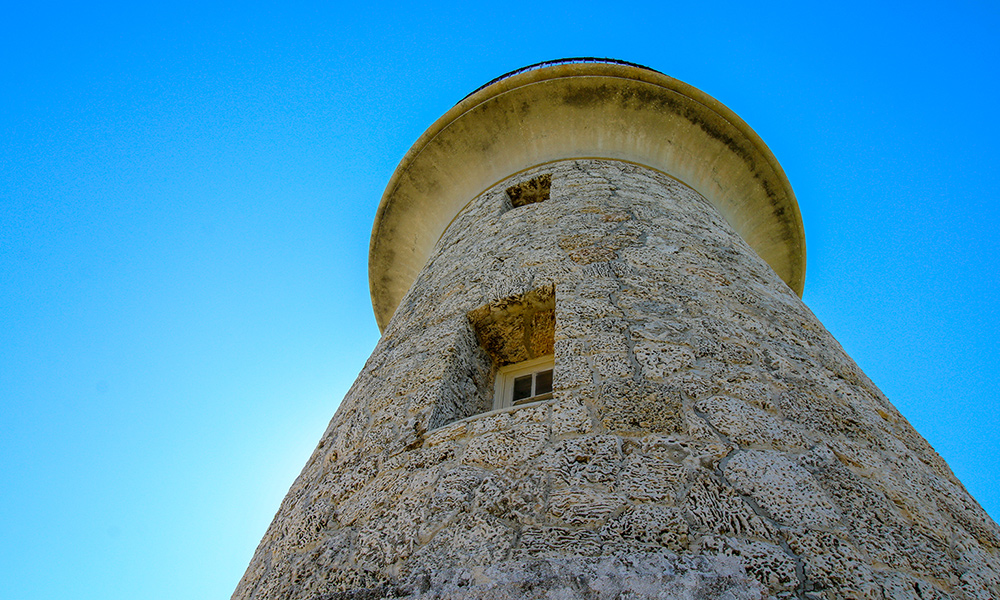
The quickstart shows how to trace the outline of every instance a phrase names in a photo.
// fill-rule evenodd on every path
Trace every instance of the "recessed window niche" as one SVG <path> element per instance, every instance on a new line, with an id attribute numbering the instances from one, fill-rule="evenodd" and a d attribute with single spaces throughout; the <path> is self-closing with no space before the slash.
<path id="1" fill-rule="evenodd" d="M 554 366 L 555 297 L 553 285 L 492 302 L 469 312 L 466 319 L 456 322 L 455 334 L 440 351 L 443 367 L 441 379 L 428 383 L 426 395 L 430 409 L 426 429 L 430 431 L 462 419 L 494 410 L 542 401 L 552 397 L 552 378 Z"/>
<path id="2" fill-rule="evenodd" d="M 551 285 L 527 293 L 487 304 L 470 312 L 468 317 L 481 347 L 490 358 L 495 376 L 493 390 L 492 409 L 498 409 L 550 398 L 552 393 L 551 381 L 554 364 L 555 294 Z"/>

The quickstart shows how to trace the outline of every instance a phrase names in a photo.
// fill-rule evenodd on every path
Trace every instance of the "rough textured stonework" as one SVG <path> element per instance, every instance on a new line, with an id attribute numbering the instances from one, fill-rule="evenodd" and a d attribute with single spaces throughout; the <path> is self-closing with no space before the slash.
<path id="1" fill-rule="evenodd" d="M 849 358 L 809 310 L 699 194 L 665 175 L 621 161 L 577 160 L 543 165 L 498 184 L 470 202 L 446 231 L 280 508 L 233 597 L 237 599 L 434 598 L 801 598 L 984 599 L 1000 597 L 1000 531 L 934 452 Z M 474 319 L 555 293 L 555 396 L 551 401 L 490 413 L 496 364 L 475 334 Z M 550 199 L 513 209 L 507 188 L 540 175 L 551 176 Z"/>

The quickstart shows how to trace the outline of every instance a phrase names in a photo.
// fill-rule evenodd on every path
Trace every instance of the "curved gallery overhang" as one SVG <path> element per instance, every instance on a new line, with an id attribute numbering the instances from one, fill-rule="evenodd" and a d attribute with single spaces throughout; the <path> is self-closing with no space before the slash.
<path id="1" fill-rule="evenodd" d="M 617 159 L 641 164 L 676 178 L 706 197 L 737 232 L 799 296 L 803 292 L 806 262 L 804 230 L 796 199 L 780 165 L 758 135 L 729 109 L 700 90 L 651 69 L 626 63 L 557 61 L 549 66 L 517 71 L 476 90 L 436 121 L 407 152 L 392 176 L 377 211 L 369 250 L 369 281 L 373 305 L 380 330 L 384 330 L 399 303 L 419 273 L 445 228 L 468 202 L 484 190 L 522 170 L 556 160 L 579 158 Z"/>

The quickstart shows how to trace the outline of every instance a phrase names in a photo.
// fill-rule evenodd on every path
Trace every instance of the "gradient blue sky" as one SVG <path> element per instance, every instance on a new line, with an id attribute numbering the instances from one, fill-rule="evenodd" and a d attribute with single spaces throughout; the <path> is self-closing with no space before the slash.
<path id="1" fill-rule="evenodd" d="M 510 69 L 562 56 L 611 56 L 648 65 L 702 89 L 730 107 L 760 134 L 786 170 L 802 208 L 809 254 L 805 301 L 995 518 L 1000 515 L 997 480 L 998 248 L 1000 7 L 995 3 L 771 3 L 575 3 L 557 5 L 514 2 L 426 6 L 303 4 L 6 3 L 0 39 L 0 581 L 5 599 L 222 599 L 230 595 L 277 507 L 378 338 L 367 289 L 367 243 L 378 200 L 397 162 L 428 125 L 471 90 Z"/>

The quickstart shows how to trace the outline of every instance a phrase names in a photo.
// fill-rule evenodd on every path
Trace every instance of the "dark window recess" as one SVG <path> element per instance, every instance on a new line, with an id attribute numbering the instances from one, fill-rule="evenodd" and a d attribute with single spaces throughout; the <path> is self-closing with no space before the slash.
<path id="1" fill-rule="evenodd" d="M 552 397 L 552 381 L 553 369 L 547 369 L 514 378 L 513 385 L 513 392 L 510 404 L 514 406 L 524 403 L 548 399 Z"/>
<path id="2" fill-rule="evenodd" d="M 506 192 L 514 208 L 544 201 L 549 199 L 552 178 L 550 174 L 544 174 L 507 188 Z"/>
<path id="3" fill-rule="evenodd" d="M 534 394 L 537 395 L 547 394 L 552 392 L 552 386 L 553 370 L 551 369 L 537 373 L 535 376 L 535 390 Z"/>
<path id="4" fill-rule="evenodd" d="M 520 400 L 533 396 L 532 391 L 532 383 L 533 375 L 527 375 L 515 378 L 513 389 L 513 400 L 515 403 Z"/>

